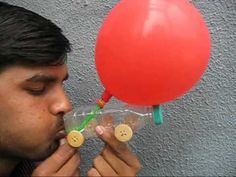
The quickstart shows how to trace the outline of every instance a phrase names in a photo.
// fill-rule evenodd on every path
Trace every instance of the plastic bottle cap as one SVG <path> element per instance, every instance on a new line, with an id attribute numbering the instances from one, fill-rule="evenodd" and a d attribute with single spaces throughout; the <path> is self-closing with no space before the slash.
<path id="1" fill-rule="evenodd" d="M 163 123 L 163 118 L 161 106 L 157 105 L 158 106 L 153 106 L 153 115 L 154 123 L 157 125 L 159 125 Z"/>
<path id="2" fill-rule="evenodd" d="M 67 140 L 70 146 L 71 145 L 72 147 L 76 147 L 76 148 L 81 146 L 84 142 L 84 137 L 81 132 L 74 130 L 70 132 L 67 136 Z"/>
<path id="3" fill-rule="evenodd" d="M 133 134 L 133 131 L 132 130 L 128 125 L 124 124 L 119 124 L 115 129 L 115 136 L 119 141 L 124 142 L 128 141 L 132 138 Z"/>

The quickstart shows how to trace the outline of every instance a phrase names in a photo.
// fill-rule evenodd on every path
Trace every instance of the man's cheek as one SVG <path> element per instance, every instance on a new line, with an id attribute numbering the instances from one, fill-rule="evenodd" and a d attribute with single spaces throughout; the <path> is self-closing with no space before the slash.
<path id="1" fill-rule="evenodd" d="M 21 126 L 19 126 L 19 132 L 24 132 L 25 139 L 28 139 L 28 141 L 33 141 L 31 142 L 38 141 L 46 141 L 50 139 L 53 135 L 53 130 L 54 130 L 52 126 L 53 125 L 52 121 L 44 119 L 43 119 L 40 117 L 29 120 L 25 120 L 24 124 L 21 124 Z"/>

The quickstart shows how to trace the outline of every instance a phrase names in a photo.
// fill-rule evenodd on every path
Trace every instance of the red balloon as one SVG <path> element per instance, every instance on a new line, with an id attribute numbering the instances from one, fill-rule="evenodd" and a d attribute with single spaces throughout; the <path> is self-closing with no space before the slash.
<path id="1" fill-rule="evenodd" d="M 139 105 L 158 105 L 175 99 L 189 90 L 200 78 L 204 72 L 208 64 L 210 56 L 210 36 L 206 25 L 201 15 L 195 7 L 187 0 L 121 0 L 112 10 L 104 21 L 97 38 L 95 56 L 95 60 L 98 74 L 100 79 L 107 91 L 117 98 L 127 103 Z"/>

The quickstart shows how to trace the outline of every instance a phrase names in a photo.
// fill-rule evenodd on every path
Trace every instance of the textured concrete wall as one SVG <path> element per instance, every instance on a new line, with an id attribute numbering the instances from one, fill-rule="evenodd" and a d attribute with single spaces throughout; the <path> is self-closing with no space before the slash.
<path id="1" fill-rule="evenodd" d="M 193 3 L 199 8 L 206 20 L 211 32 L 212 38 L 212 55 L 210 64 L 202 80 L 188 93 L 174 102 L 164 105 L 164 116 L 165 120 L 163 125 L 155 128 L 145 128 L 138 133 L 130 144 L 134 152 L 136 152 L 140 158 L 144 167 L 140 175 L 157 176 L 161 176 L 165 175 L 172 176 L 236 176 L 236 56 L 236 44 L 235 40 L 236 34 L 236 0 L 193 0 Z M 102 21 L 111 8 L 119 1 L 117 0 L 8 0 L 4 0 L 10 3 L 25 7 L 39 13 L 44 16 L 49 18 L 61 27 L 66 35 L 71 41 L 74 50 L 69 57 L 69 65 L 71 78 L 66 86 L 75 106 L 82 104 L 89 104 L 93 103 L 95 99 L 99 97 L 102 91 L 102 87 L 96 74 L 94 63 L 94 47 L 97 33 Z M 99 151 L 102 147 L 102 143 L 98 140 L 89 140 L 81 150 L 83 159 L 82 164 L 82 174 L 85 174 L 87 169 L 91 166 L 92 159 Z"/>

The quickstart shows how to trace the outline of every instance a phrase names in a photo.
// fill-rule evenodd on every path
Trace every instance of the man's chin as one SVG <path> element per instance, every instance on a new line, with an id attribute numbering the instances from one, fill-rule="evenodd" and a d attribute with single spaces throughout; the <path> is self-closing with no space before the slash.
<path id="1" fill-rule="evenodd" d="M 33 159 L 31 160 L 40 161 L 44 160 L 50 156 L 58 149 L 59 145 L 60 145 L 59 140 L 55 140 L 45 148 L 44 149 L 41 153 L 40 153 Z"/>

